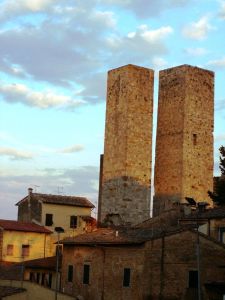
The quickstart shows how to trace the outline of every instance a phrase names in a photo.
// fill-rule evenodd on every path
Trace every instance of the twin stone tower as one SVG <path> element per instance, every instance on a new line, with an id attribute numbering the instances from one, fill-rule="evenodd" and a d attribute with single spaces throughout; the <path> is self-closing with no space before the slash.
<path id="1" fill-rule="evenodd" d="M 176 67 L 164 70 L 159 72 L 158 114 L 155 158 L 154 181 L 153 216 L 157 216 L 171 209 L 174 203 L 185 203 L 185 197 L 194 198 L 196 202 L 206 201 L 212 206 L 211 200 L 208 198 L 207 191 L 213 189 L 213 149 L 214 109 L 214 73 L 200 68 L 186 65 Z M 150 209 L 152 166 L 152 138 L 154 71 L 149 69 L 132 65 L 127 65 L 108 72 L 105 136 L 104 153 L 101 157 L 98 216 L 98 221 L 103 224 L 113 225 L 135 225 L 142 222 L 150 217 Z"/>

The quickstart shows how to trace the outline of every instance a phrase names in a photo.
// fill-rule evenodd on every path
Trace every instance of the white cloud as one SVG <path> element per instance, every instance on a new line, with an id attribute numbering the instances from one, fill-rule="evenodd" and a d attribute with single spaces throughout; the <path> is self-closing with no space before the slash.
<path id="1" fill-rule="evenodd" d="M 225 68 L 225 57 L 223 57 L 223 58 L 215 60 L 211 60 L 206 64 L 212 67 L 219 68 Z"/>
<path id="2" fill-rule="evenodd" d="M 185 49 L 186 54 L 190 56 L 202 56 L 208 53 L 208 51 L 204 48 L 198 47 L 196 48 L 189 48 Z"/>
<path id="3" fill-rule="evenodd" d="M 212 27 L 209 21 L 209 17 L 207 16 L 203 16 L 201 19 L 196 22 L 193 22 L 184 27 L 182 32 L 185 37 L 196 40 L 202 40 L 206 38 L 210 30 L 211 30 L 215 27 Z"/>
<path id="4" fill-rule="evenodd" d="M 221 7 L 219 12 L 219 16 L 223 19 L 225 19 L 225 1 L 222 1 L 221 3 Z"/>
<path id="5" fill-rule="evenodd" d="M 156 57 L 158 56 L 154 57 L 153 56 L 152 62 L 155 68 L 158 69 L 163 68 L 167 65 L 167 61 L 164 59 L 160 57 Z"/>
<path id="6" fill-rule="evenodd" d="M 140 36 L 144 38 L 143 39 L 150 43 L 152 43 L 156 42 L 161 39 L 162 39 L 172 33 L 173 33 L 173 31 L 172 27 L 169 26 L 161 27 L 155 30 L 148 30 L 147 26 L 144 26 L 140 27 L 141 31 Z"/>
<path id="7" fill-rule="evenodd" d="M 0 147 L 0 156 L 8 156 L 10 159 L 15 160 L 24 160 L 31 159 L 33 158 L 33 154 L 29 152 L 17 150 L 13 148 L 8 148 Z"/>
<path id="8" fill-rule="evenodd" d="M 71 153 L 79 152 L 83 150 L 84 150 L 84 146 L 82 145 L 75 145 L 59 150 L 60 153 L 70 154 Z"/>
<path id="9" fill-rule="evenodd" d="M 13 84 L 1 83 L 0 90 L 4 99 L 8 102 L 20 102 L 26 105 L 38 107 L 44 109 L 52 107 L 70 107 L 77 106 L 84 102 L 80 100 L 74 100 L 68 96 L 58 94 L 50 90 L 42 91 L 34 91 L 24 84 L 16 84 L 18 83 Z"/>

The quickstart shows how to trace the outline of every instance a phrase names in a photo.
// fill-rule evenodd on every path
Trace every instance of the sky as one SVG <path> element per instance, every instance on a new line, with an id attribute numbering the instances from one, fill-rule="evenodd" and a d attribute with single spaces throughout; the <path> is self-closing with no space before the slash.
<path id="1" fill-rule="evenodd" d="M 154 129 L 155 129 L 157 110 L 157 79 L 159 70 L 183 64 L 189 64 L 215 71 L 215 121 L 214 138 L 215 174 L 219 174 L 219 146 L 225 144 L 225 33 L 225 1 L 219 0 L 67 0 L 0 0 L 0 218 L 17 219 L 17 208 L 14 204 L 26 196 L 28 187 L 34 188 L 33 192 L 85 196 L 97 205 L 99 166 L 99 155 L 103 153 L 105 116 L 106 82 L 108 70 L 131 63 L 155 70 L 154 117 Z"/>

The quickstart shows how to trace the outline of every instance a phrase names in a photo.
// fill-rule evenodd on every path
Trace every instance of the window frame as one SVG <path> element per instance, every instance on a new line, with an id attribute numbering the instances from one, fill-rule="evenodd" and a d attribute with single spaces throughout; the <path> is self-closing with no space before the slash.
<path id="1" fill-rule="evenodd" d="M 22 244 L 21 251 L 21 255 L 24 259 L 24 257 L 29 257 L 30 255 L 30 245 L 28 244 Z"/>
<path id="2" fill-rule="evenodd" d="M 73 282 L 74 270 L 74 266 L 70 264 L 69 266 L 68 264 L 67 273 L 67 282 Z"/>

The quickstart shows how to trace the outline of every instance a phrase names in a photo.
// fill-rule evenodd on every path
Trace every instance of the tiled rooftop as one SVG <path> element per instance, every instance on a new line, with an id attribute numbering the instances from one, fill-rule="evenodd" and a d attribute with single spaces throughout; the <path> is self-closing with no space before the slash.
<path id="1" fill-rule="evenodd" d="M 31 193 L 31 197 L 32 199 L 40 201 L 44 203 L 52 204 L 65 205 L 83 207 L 93 208 L 95 207 L 87 198 L 83 197 L 73 196 L 57 195 L 47 194 L 35 193 Z M 16 205 L 20 205 L 20 204 L 28 199 L 28 196 L 27 196 L 17 203 L 16 204 Z"/>
<path id="2" fill-rule="evenodd" d="M 43 233 L 50 234 L 51 232 L 51 231 L 44 227 L 33 223 L 24 222 L 12 220 L 4 220 L 0 219 L 0 228 L 5 229 L 3 230 L 17 231 L 30 232 Z"/>

